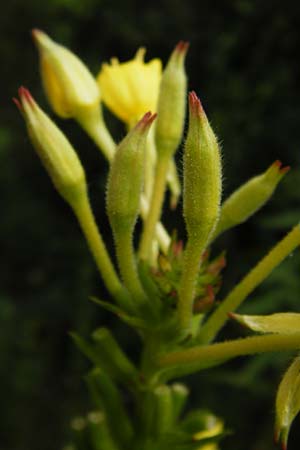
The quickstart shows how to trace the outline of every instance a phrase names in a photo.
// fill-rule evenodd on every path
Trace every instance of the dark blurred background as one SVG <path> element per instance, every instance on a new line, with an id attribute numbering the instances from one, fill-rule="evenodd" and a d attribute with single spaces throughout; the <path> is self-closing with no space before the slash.
<path id="1" fill-rule="evenodd" d="M 42 91 L 38 70 L 38 58 L 29 33 L 32 27 L 41 28 L 77 53 L 96 75 L 102 62 L 115 55 L 124 60 L 131 59 L 139 45 L 147 46 L 147 58 L 161 57 L 164 62 L 178 39 L 190 40 L 191 46 L 187 61 L 190 88 L 196 90 L 222 143 L 224 168 L 224 197 L 248 178 L 262 171 L 277 158 L 293 167 L 269 204 L 246 224 L 220 238 L 213 249 L 214 254 L 226 247 L 228 266 L 225 271 L 223 294 L 300 218 L 300 74 L 299 58 L 300 38 L 300 3 L 293 1 L 233 0 L 229 1 L 129 0 L 9 0 L 0 17 L 1 92 L 0 153 L 1 213 L 0 362 L 0 422 L 1 450 L 60 450 L 68 438 L 70 418 L 85 411 L 90 406 L 82 378 L 89 365 L 70 340 L 68 332 L 74 329 L 86 336 L 96 326 L 104 323 L 114 328 L 117 337 L 124 342 L 129 353 L 136 352 L 137 338 L 87 300 L 90 294 L 106 296 L 78 227 L 69 209 L 54 191 L 27 138 L 22 119 L 11 101 L 21 83 L 28 87 L 41 105 L 50 111 Z M 275 390 L 291 355 L 272 354 L 239 360 L 189 378 L 193 391 L 192 405 L 208 407 L 226 419 L 226 425 L 236 433 L 224 441 L 223 450 L 266 450 L 275 448 L 272 441 Z M 249 313 L 266 313 L 276 311 L 299 311 L 300 293 L 300 258 L 298 250 L 281 265 L 245 304 L 242 310 Z M 104 193 L 107 164 L 91 142 L 72 122 L 55 119 L 77 148 L 87 170 L 92 204 L 109 246 L 112 238 L 104 214 Z M 291 432 L 290 450 L 300 447 L 299 417 Z M 117 140 L 124 136 L 124 128 L 107 113 L 108 122 Z M 179 212 L 166 218 L 170 228 L 178 226 L 182 234 L 182 224 Z M 234 337 L 242 334 L 238 327 L 228 326 L 223 335 Z"/>

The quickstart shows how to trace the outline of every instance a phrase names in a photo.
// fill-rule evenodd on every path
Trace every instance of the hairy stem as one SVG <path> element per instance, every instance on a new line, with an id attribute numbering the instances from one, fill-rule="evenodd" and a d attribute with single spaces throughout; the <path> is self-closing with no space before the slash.
<path id="1" fill-rule="evenodd" d="M 274 334 L 250 337 L 219 343 L 203 346 L 199 346 L 192 348 L 174 352 L 164 355 L 160 357 L 158 363 L 160 367 L 167 367 L 188 364 L 194 365 L 208 364 L 215 361 L 230 359 L 239 356 L 267 352 L 300 349 L 300 332 L 293 334 Z"/>
<path id="2" fill-rule="evenodd" d="M 87 242 L 95 261 L 101 276 L 110 294 L 118 301 L 120 305 L 129 309 L 129 298 L 127 292 L 121 283 L 112 263 L 102 238 L 97 226 L 95 220 L 87 195 L 85 195 L 76 204 L 73 209 Z"/>

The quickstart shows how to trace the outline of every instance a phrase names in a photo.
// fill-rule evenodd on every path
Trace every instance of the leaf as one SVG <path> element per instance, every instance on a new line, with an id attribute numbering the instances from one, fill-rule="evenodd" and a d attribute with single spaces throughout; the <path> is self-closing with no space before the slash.
<path id="1" fill-rule="evenodd" d="M 96 297 L 90 297 L 89 299 L 93 302 L 99 305 L 105 309 L 113 313 L 114 314 L 121 320 L 134 328 L 141 330 L 148 330 L 149 328 L 145 321 L 137 317 L 130 316 L 120 308 L 117 306 L 107 302 L 99 299 Z"/>
<path id="2" fill-rule="evenodd" d="M 277 313 L 270 315 L 262 316 L 246 315 L 242 315 L 230 313 L 230 317 L 242 325 L 253 331 L 261 333 L 269 333 L 292 334 L 300 331 L 300 314 L 296 313 Z"/>

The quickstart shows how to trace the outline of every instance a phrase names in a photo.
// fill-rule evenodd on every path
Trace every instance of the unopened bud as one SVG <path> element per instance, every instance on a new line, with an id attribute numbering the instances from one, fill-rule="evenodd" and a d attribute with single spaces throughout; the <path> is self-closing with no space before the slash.
<path id="1" fill-rule="evenodd" d="M 56 188 L 60 194 L 66 201 L 72 205 L 76 202 L 78 198 L 86 192 L 86 183 L 84 170 L 76 153 L 70 143 L 64 135 L 54 123 L 40 108 L 34 100 L 27 89 L 20 87 L 19 93 L 20 100 L 14 99 L 22 114 L 26 123 L 29 136 L 44 166 L 48 172 Z"/>
<path id="2" fill-rule="evenodd" d="M 162 76 L 158 106 L 158 117 L 156 127 L 156 141 L 159 156 L 165 156 L 170 157 L 176 150 L 181 141 L 185 119 L 186 107 L 186 99 L 187 79 L 184 67 L 185 58 L 188 47 L 188 43 L 180 41 L 172 53 Z"/>
<path id="3" fill-rule="evenodd" d="M 183 267 L 179 289 L 178 310 L 178 317 L 183 336 L 187 336 L 191 331 L 193 311 L 193 306 L 195 299 L 197 282 L 200 266 L 201 256 L 206 248 L 219 216 L 221 193 L 221 161 L 218 143 L 198 98 L 192 91 L 189 96 L 189 126 L 187 138 L 185 145 L 184 158 L 183 210 L 188 237 L 188 241 L 185 249 Z"/>
<path id="4" fill-rule="evenodd" d="M 285 174 L 289 171 L 290 167 L 282 167 L 281 161 L 275 161 L 264 173 L 251 179 L 234 192 L 229 197 L 222 206 L 221 210 L 220 219 L 214 234 L 216 236 L 228 229 L 240 224 L 244 222 L 264 205 L 271 197 L 278 184 Z"/>
<path id="5" fill-rule="evenodd" d="M 276 399 L 276 414 L 275 437 L 275 441 L 280 442 L 283 450 L 287 450 L 287 442 L 291 424 L 300 410 L 300 359 L 298 356 L 292 363 L 284 375 L 278 389 Z"/>
<path id="6" fill-rule="evenodd" d="M 107 193 L 107 209 L 112 228 L 115 233 L 126 231 L 133 228 L 139 214 L 143 180 L 144 163 L 146 140 L 147 133 L 151 124 L 156 116 L 149 112 L 142 118 L 117 147 L 114 159 L 111 165 L 108 182 Z"/>
<path id="7" fill-rule="evenodd" d="M 207 241 L 217 222 L 219 215 L 221 192 L 221 159 L 218 143 L 199 100 L 193 91 L 189 97 L 189 106 L 190 110 L 189 127 L 184 154 L 184 182 L 183 205 L 184 215 L 187 229 L 190 239 L 200 239 L 202 244 Z"/>
<path id="8" fill-rule="evenodd" d="M 82 116 L 87 110 L 89 113 L 92 108 L 99 108 L 100 96 L 100 91 L 97 83 L 93 76 L 85 65 L 78 57 L 65 47 L 52 40 L 48 35 L 41 31 L 34 29 L 32 33 L 40 55 L 40 66 L 41 76 L 48 99 L 55 112 L 62 118 L 77 118 Z"/>

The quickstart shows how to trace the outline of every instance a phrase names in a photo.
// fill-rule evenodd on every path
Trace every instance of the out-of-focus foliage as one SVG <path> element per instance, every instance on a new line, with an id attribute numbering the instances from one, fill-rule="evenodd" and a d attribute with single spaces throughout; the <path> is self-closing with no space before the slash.
<path id="1" fill-rule="evenodd" d="M 28 86 L 43 106 L 44 97 L 38 73 L 38 58 L 29 34 L 30 28 L 39 27 L 78 53 L 96 74 L 102 62 L 116 55 L 122 60 L 130 59 L 138 47 L 146 45 L 149 59 L 158 56 L 165 60 L 170 50 L 180 38 L 192 43 L 187 65 L 191 85 L 199 95 L 223 144 L 225 197 L 248 178 L 260 172 L 277 158 L 293 167 L 268 206 L 233 235 L 229 232 L 219 239 L 214 253 L 226 248 L 230 267 L 223 293 L 245 273 L 286 230 L 300 219 L 300 69 L 299 62 L 300 34 L 300 7 L 297 2 L 239 0 L 213 2 L 168 0 L 139 2 L 132 0 L 52 0 L 47 2 L 10 0 L 0 17 L 1 93 L 0 152 L 1 216 L 0 341 L 1 450 L 58 450 L 66 440 L 70 418 L 88 408 L 87 397 L 80 379 L 86 363 L 70 341 L 68 332 L 75 329 L 83 335 L 99 324 L 112 320 L 109 314 L 100 316 L 98 309 L 87 301 L 89 294 L 105 295 L 78 228 L 65 204 L 58 198 L 32 150 L 11 99 L 20 84 Z M 228 425 L 238 433 L 224 442 L 224 449 L 263 450 L 271 447 L 272 397 L 287 361 L 280 355 L 270 355 L 251 360 L 238 361 L 192 378 L 194 403 L 212 409 L 219 416 L 226 414 Z M 296 251 L 246 303 L 241 311 L 246 314 L 290 310 L 299 312 L 300 278 L 300 255 Z M 96 148 L 73 123 L 57 121 L 76 146 L 88 172 L 91 198 L 102 229 L 111 243 L 108 226 L 103 217 L 106 164 Z M 114 331 L 121 340 L 128 339 L 128 351 L 135 352 L 134 336 L 126 336 L 127 330 L 120 328 Z M 115 136 L 124 137 L 123 127 L 107 115 Z M 184 231 L 175 213 L 169 220 L 170 226 Z M 290 450 L 299 439 L 296 429 L 291 435 Z M 224 333 L 235 335 L 238 327 L 231 324 Z M 242 376 L 236 377 L 236 366 L 243 368 Z"/>

